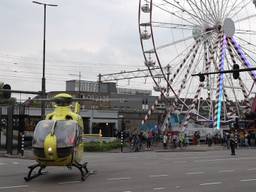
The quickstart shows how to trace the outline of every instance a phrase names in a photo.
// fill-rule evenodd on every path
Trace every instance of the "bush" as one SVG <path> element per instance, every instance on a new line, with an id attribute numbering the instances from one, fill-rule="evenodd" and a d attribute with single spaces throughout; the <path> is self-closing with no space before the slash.
<path id="1" fill-rule="evenodd" d="M 105 143 L 107 142 L 101 142 L 103 143 L 98 142 L 94 142 L 84 143 L 84 151 L 91 152 L 100 152 L 109 151 L 113 149 L 116 149 L 121 147 L 121 144 L 119 140 L 116 140 L 116 141 Z"/>

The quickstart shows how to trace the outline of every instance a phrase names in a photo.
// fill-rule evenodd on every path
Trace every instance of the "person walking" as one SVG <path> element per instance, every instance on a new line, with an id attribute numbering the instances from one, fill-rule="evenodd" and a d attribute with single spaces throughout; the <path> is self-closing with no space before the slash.
<path id="1" fill-rule="evenodd" d="M 230 136 L 230 141 L 231 155 L 235 155 L 235 148 L 236 146 L 235 137 L 233 133 L 231 133 Z"/>
<path id="2" fill-rule="evenodd" d="M 151 150 L 151 144 L 153 137 L 153 135 L 151 131 L 149 131 L 147 135 L 147 149 L 150 150 Z"/>
<path id="3" fill-rule="evenodd" d="M 168 138 L 167 133 L 163 135 L 163 148 L 166 149 L 167 149 L 167 142 Z"/>

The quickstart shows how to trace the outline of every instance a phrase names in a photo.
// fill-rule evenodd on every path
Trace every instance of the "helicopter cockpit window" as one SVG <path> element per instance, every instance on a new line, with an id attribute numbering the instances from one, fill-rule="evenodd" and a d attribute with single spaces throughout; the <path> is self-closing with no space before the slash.
<path id="1" fill-rule="evenodd" d="M 57 138 L 57 147 L 65 147 L 74 146 L 76 143 L 77 137 L 79 133 L 79 130 L 77 122 L 72 120 L 67 120 L 69 121 L 57 121 L 56 125 L 55 126 L 55 134 Z"/>
<path id="2" fill-rule="evenodd" d="M 47 135 L 51 133 L 52 128 L 54 125 L 54 121 L 50 120 L 43 120 L 39 122 L 35 128 L 33 140 L 33 147 L 43 147 L 44 145 L 44 141 Z"/>
<path id="3" fill-rule="evenodd" d="M 57 106 L 68 106 L 72 104 L 72 99 L 68 98 L 57 98 L 59 99 L 55 99 L 54 102 L 55 102 Z"/>

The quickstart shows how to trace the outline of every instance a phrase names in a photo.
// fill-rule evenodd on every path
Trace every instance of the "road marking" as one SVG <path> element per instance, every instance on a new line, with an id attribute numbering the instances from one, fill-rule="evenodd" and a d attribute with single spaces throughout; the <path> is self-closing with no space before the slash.
<path id="1" fill-rule="evenodd" d="M 160 175 L 149 175 L 150 178 L 165 177 L 169 177 L 168 176 L 167 174 L 162 174 Z"/>
<path id="2" fill-rule="evenodd" d="M 18 162 L 12 162 L 12 164 L 17 165 L 20 163 Z"/>
<path id="3" fill-rule="evenodd" d="M 184 174 L 191 175 L 197 175 L 204 174 L 204 172 L 188 172 Z"/>
<path id="4" fill-rule="evenodd" d="M 256 169 L 256 168 L 249 168 L 248 171 L 255 171 Z"/>
<path id="5" fill-rule="evenodd" d="M 6 165 L 8 163 L 1 163 L 0 161 L 0 165 Z"/>
<path id="6" fill-rule="evenodd" d="M 29 186 L 27 185 L 19 185 L 17 186 L 12 186 L 0 187 L 0 189 L 6 189 L 19 188 L 25 188 Z"/>
<path id="7" fill-rule="evenodd" d="M 153 188 L 153 190 L 164 190 L 166 188 L 162 187 L 157 187 L 159 188 Z"/>
<path id="8" fill-rule="evenodd" d="M 113 181 L 124 180 L 128 180 L 132 178 L 130 177 L 122 177 L 118 178 L 109 178 L 106 180 Z"/>
<path id="9" fill-rule="evenodd" d="M 237 160 L 252 160 L 256 159 L 256 157 L 234 157 L 232 158 L 226 158 L 212 159 L 205 159 L 195 160 L 193 161 L 198 163 L 199 162 L 209 162 L 222 161 Z"/>
<path id="10" fill-rule="evenodd" d="M 209 183 L 204 183 L 200 184 L 200 186 L 204 186 L 213 185 L 218 185 L 223 183 L 221 182 L 211 182 Z"/>
<path id="11" fill-rule="evenodd" d="M 221 161 L 234 160 L 240 160 L 237 158 L 229 158 L 225 159 L 224 158 L 220 159 L 208 159 L 204 160 L 206 159 L 202 160 L 194 160 L 194 162 L 212 162 Z"/>
<path id="12" fill-rule="evenodd" d="M 256 179 L 246 179 L 242 180 L 239 181 L 243 182 L 247 182 L 256 181 Z"/>
<path id="13" fill-rule="evenodd" d="M 63 182 L 57 183 L 60 185 L 69 184 L 80 183 L 82 181 L 66 181 L 68 182 Z"/>
<path id="14" fill-rule="evenodd" d="M 219 173 L 227 173 L 234 172 L 236 170 L 220 170 Z"/>
<path id="15" fill-rule="evenodd" d="M 122 191 L 125 192 L 133 192 L 131 191 Z"/>

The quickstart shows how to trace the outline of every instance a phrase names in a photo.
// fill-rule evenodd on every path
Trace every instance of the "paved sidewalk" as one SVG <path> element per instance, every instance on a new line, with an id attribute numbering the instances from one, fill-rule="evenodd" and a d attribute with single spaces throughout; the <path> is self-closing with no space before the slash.
<path id="1" fill-rule="evenodd" d="M 34 158 L 33 154 L 32 149 L 27 149 L 24 151 L 24 155 L 22 157 L 22 155 L 17 153 L 17 150 L 13 150 L 12 154 L 7 154 L 6 150 L 1 149 L 0 152 L 0 157 L 16 158 L 20 158 L 23 159 L 21 158 L 28 159 L 34 159 Z"/>
<path id="2" fill-rule="evenodd" d="M 176 149 L 169 148 L 164 150 L 162 144 L 154 144 L 150 150 L 148 150 L 145 148 L 141 151 L 138 152 L 203 152 L 210 151 L 223 150 L 227 150 L 226 147 L 219 145 L 213 145 L 210 147 L 207 146 L 209 145 L 190 145 L 186 147 L 182 148 L 177 147 Z M 34 159 L 34 155 L 33 154 L 32 149 L 25 149 L 24 154 L 24 156 L 21 156 L 21 154 L 17 154 L 17 152 L 18 151 L 14 150 L 12 155 L 6 154 L 6 151 L 4 150 L 0 150 L 0 157 L 16 158 L 33 159 Z M 123 153 L 129 153 L 134 152 L 128 147 L 124 147 L 123 149 Z M 121 153 L 121 149 L 119 148 L 117 149 L 115 149 L 108 152 L 103 152 L 106 153 Z M 97 152 L 100 153 L 102 152 Z"/>
<path id="3" fill-rule="evenodd" d="M 190 145 L 186 147 L 180 148 L 178 147 L 174 149 L 175 148 L 170 148 L 170 147 L 166 149 L 163 149 L 163 147 L 161 143 L 157 144 L 154 144 L 151 148 L 150 150 L 146 149 L 145 145 L 142 150 L 138 152 L 147 152 L 151 151 L 158 152 L 202 152 L 207 151 L 222 150 L 226 150 L 226 147 L 219 145 L 212 145 L 210 148 L 209 146 L 204 144 L 202 145 Z M 129 147 L 125 147 L 123 150 L 124 153 L 133 152 Z M 110 151 L 110 152 L 117 153 L 121 152 L 121 151 L 120 147 L 119 149 L 115 149 Z"/>

